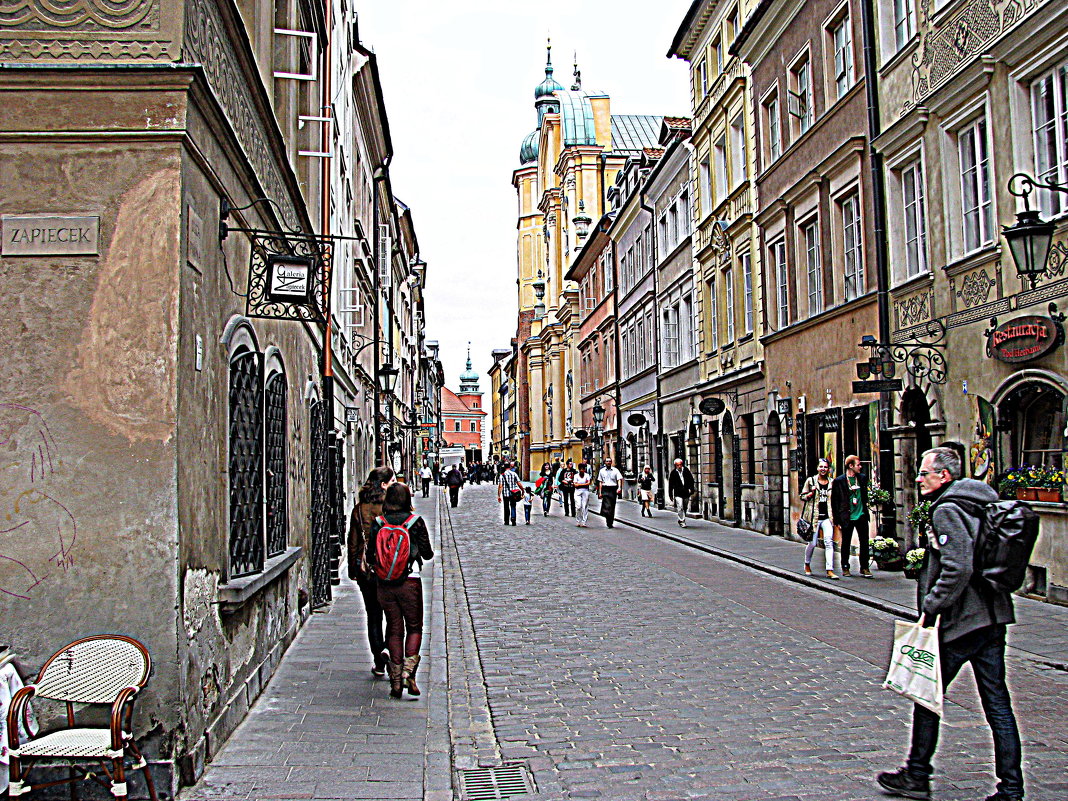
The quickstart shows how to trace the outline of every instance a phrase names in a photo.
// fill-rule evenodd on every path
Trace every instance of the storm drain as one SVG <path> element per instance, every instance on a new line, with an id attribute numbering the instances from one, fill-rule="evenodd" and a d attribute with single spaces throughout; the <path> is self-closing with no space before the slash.
<path id="1" fill-rule="evenodd" d="M 485 768 L 465 769 L 459 771 L 462 797 L 467 801 L 489 801 L 497 799 L 508 799 L 519 796 L 532 795 L 535 791 L 532 778 L 524 766 L 515 764 Z"/>

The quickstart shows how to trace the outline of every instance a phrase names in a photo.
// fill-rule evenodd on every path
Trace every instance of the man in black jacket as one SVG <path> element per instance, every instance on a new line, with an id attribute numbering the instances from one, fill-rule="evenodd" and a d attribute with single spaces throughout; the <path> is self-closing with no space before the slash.
<path id="1" fill-rule="evenodd" d="M 457 507 L 458 503 L 460 489 L 464 483 L 464 478 L 457 464 L 454 464 L 446 476 L 444 480 L 449 492 L 451 507 Z"/>
<path id="2" fill-rule="evenodd" d="M 831 498 L 832 522 L 841 529 L 841 561 L 843 577 L 849 577 L 853 533 L 856 532 L 859 543 L 860 575 L 865 578 L 872 578 L 869 568 L 869 524 L 868 501 L 868 479 L 861 471 L 861 459 L 855 455 L 849 455 L 845 461 L 845 472 L 832 481 Z"/>
<path id="3" fill-rule="evenodd" d="M 981 527 L 984 508 L 999 497 L 987 483 L 961 478 L 961 460 L 952 448 L 940 447 L 925 452 L 917 479 L 922 497 L 932 502 L 929 538 L 921 580 L 921 621 L 924 626 L 936 625 L 937 618 L 941 674 L 946 689 L 966 663 L 971 663 L 985 715 L 993 734 L 997 791 L 985 801 L 1022 801 L 1024 796 L 1020 737 L 1005 679 L 1006 625 L 1015 621 L 1011 594 L 981 587 L 973 581 L 975 543 Z M 880 773 L 877 778 L 879 785 L 891 794 L 915 799 L 929 799 L 932 762 L 937 743 L 941 717 L 919 704 L 914 705 L 911 747 L 905 767 L 893 773 Z"/>
<path id="4" fill-rule="evenodd" d="M 693 475 L 684 464 L 682 458 L 675 458 L 674 467 L 669 476 L 668 484 L 669 498 L 676 507 L 678 518 L 678 524 L 682 527 L 686 527 L 686 515 L 690 496 L 694 493 L 695 485 Z"/>

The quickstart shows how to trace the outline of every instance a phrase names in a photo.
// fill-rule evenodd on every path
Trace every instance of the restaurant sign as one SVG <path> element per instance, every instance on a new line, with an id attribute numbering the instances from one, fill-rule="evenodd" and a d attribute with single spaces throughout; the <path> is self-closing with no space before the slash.
<path id="1" fill-rule="evenodd" d="M 1032 361 L 1041 358 L 1062 345 L 1065 337 L 1062 325 L 1052 318 L 1040 316 L 1022 316 L 1006 322 L 992 329 L 987 332 L 987 355 L 1000 361 L 1008 363 L 1019 363 Z"/>

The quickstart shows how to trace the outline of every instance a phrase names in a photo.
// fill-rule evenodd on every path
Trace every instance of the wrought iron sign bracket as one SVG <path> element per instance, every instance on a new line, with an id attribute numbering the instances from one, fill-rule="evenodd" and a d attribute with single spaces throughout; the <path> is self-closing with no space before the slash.
<path id="1" fill-rule="evenodd" d="M 926 379 L 935 384 L 945 384 L 947 379 L 945 351 L 946 325 L 940 320 L 931 320 L 925 330 L 907 339 L 892 343 L 880 343 L 874 336 L 865 335 L 858 346 L 870 349 L 868 361 L 856 363 L 857 378 L 864 380 L 874 377 L 893 380 L 897 372 L 897 364 L 903 364 L 907 373 L 916 380 Z"/>

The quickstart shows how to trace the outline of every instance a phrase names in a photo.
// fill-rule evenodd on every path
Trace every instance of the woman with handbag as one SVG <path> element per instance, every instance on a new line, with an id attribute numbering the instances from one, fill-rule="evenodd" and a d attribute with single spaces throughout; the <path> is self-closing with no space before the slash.
<path id="1" fill-rule="evenodd" d="M 651 510 L 651 506 L 653 499 L 655 484 L 655 478 L 650 466 L 646 465 L 642 474 L 637 478 L 638 491 L 638 495 L 641 506 L 641 516 L 646 517 L 653 517 Z"/>
<path id="2" fill-rule="evenodd" d="M 822 541 L 825 552 L 825 563 L 827 578 L 837 580 L 838 576 L 834 572 L 834 530 L 830 510 L 830 497 L 832 482 L 830 475 L 831 470 L 829 459 L 821 458 L 818 463 L 817 474 L 806 479 L 800 497 L 804 502 L 801 519 L 798 525 L 807 524 L 810 539 L 806 548 L 804 570 L 806 575 L 812 575 L 811 562 L 818 541 Z M 807 513 L 810 501 L 813 501 L 812 511 Z"/>
<path id="3" fill-rule="evenodd" d="M 542 468 L 538 479 L 536 483 L 536 488 L 542 499 L 543 510 L 544 516 L 549 516 L 554 488 L 554 482 L 555 472 L 551 464 L 545 463 Z"/>

